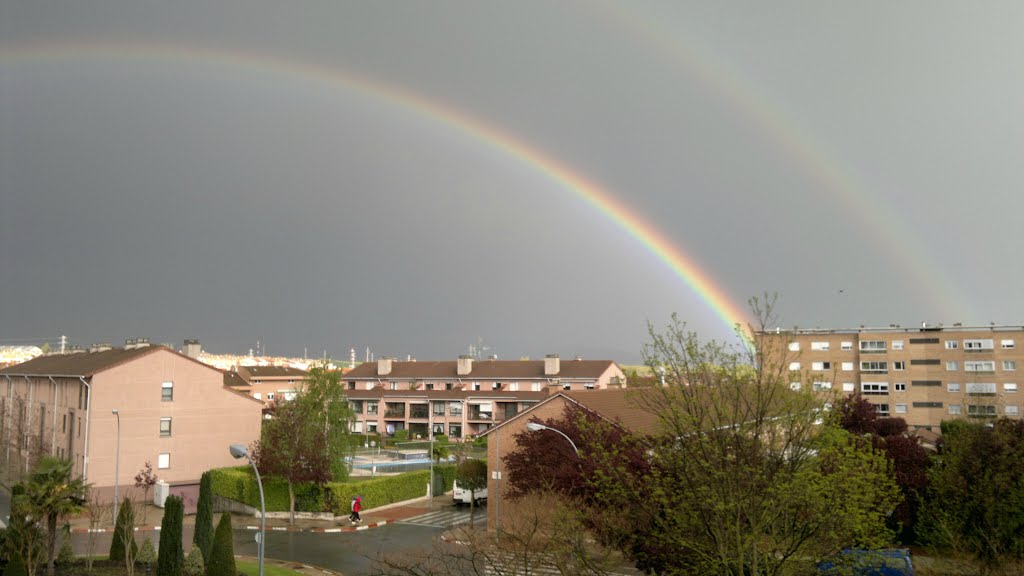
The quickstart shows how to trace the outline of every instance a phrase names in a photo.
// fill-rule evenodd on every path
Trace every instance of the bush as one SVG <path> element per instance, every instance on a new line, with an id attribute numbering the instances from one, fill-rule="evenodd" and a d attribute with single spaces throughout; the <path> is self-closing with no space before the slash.
<path id="1" fill-rule="evenodd" d="M 151 566 L 157 562 L 157 554 L 150 539 L 146 537 L 142 545 L 139 549 L 137 560 L 139 563 L 145 566 Z"/>
<path id="2" fill-rule="evenodd" d="M 198 545 L 194 545 L 185 559 L 183 569 L 184 576 L 204 576 L 206 571 L 204 558 L 201 550 Z"/>
<path id="3" fill-rule="evenodd" d="M 74 563 L 75 559 L 75 555 L 71 543 L 70 527 L 66 525 L 63 531 L 63 541 L 57 557 L 55 560 L 55 564 L 62 566 L 68 566 Z"/>
<path id="4" fill-rule="evenodd" d="M 408 440 L 409 436 L 409 431 L 405 429 L 396 431 L 393 435 L 392 440 L 394 442 L 404 442 Z"/>
<path id="5" fill-rule="evenodd" d="M 109 560 L 123 562 L 126 560 L 125 555 L 125 547 L 124 534 L 127 530 L 124 526 L 130 526 L 134 529 L 135 523 L 134 510 L 131 502 L 126 496 L 120 506 L 114 529 L 109 555 Z M 132 558 L 138 558 L 138 546 L 134 539 L 134 533 L 132 529 L 131 546 Z"/>
<path id="6" fill-rule="evenodd" d="M 166 499 L 164 514 L 161 526 L 159 553 L 157 572 L 157 576 L 180 576 L 184 559 L 182 547 L 183 533 L 183 516 L 184 510 L 182 498 L 176 496 L 170 496 Z"/>
<path id="7" fill-rule="evenodd" d="M 225 512 L 221 517 L 216 530 L 210 560 L 208 564 L 207 576 L 237 576 L 237 570 L 234 559 L 231 519 L 231 513 Z"/>
<path id="8" fill-rule="evenodd" d="M 27 571 L 24 562 L 20 553 L 15 552 L 6 567 L 5 576 L 27 576 Z"/>

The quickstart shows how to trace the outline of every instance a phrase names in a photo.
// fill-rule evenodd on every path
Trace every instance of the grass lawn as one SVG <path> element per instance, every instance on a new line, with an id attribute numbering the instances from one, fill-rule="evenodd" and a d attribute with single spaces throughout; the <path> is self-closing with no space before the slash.
<path id="1" fill-rule="evenodd" d="M 56 566 L 56 572 L 57 576 L 125 576 L 127 573 L 123 562 L 112 562 L 105 560 L 94 560 L 92 572 L 86 572 L 86 565 L 84 560 L 79 560 L 69 566 Z M 303 573 L 277 565 L 264 562 L 264 576 L 296 576 Z M 258 576 L 259 572 L 257 561 L 244 561 L 236 559 L 236 567 L 239 572 L 251 576 Z M 146 576 L 148 571 L 140 564 L 135 566 L 135 576 Z M 156 574 L 156 568 L 154 565 L 149 572 L 150 576 Z M 37 574 L 45 575 L 45 566 L 43 566 Z"/>

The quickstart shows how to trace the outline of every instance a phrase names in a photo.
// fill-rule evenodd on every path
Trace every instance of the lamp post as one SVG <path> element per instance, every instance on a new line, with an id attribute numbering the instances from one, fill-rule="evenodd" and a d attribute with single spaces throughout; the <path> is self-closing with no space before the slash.
<path id="1" fill-rule="evenodd" d="M 565 438 L 570 444 L 579 458 L 579 452 L 575 444 L 568 436 L 559 430 L 545 425 L 538 422 L 527 422 L 527 428 L 532 431 L 550 430 L 559 434 Z"/>
<path id="2" fill-rule="evenodd" d="M 113 513 L 114 522 L 115 526 L 118 512 L 118 495 L 119 473 L 119 453 L 120 429 L 119 410 L 115 408 L 116 409 L 112 409 L 112 414 L 115 415 L 117 423 L 115 457 L 115 467 L 114 490 L 114 502 Z"/>
<path id="3" fill-rule="evenodd" d="M 236 459 L 244 457 L 249 461 L 255 473 L 259 490 L 261 510 L 261 525 L 260 532 L 258 536 L 258 556 L 259 576 L 264 576 L 264 565 L 265 527 L 265 516 L 266 512 L 263 487 L 259 473 L 255 463 L 245 446 L 240 444 L 232 444 L 229 448 L 231 455 Z"/>
<path id="4" fill-rule="evenodd" d="M 432 418 L 433 408 L 432 403 L 428 403 L 428 410 L 431 410 L 428 414 L 428 423 L 430 438 L 430 450 L 428 456 L 430 463 L 430 475 L 428 493 L 428 509 L 432 509 L 434 475 L 434 435 Z"/>

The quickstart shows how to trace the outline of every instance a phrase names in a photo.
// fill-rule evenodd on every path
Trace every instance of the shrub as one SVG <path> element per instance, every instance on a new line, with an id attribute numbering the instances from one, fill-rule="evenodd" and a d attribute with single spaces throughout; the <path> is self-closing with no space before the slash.
<path id="1" fill-rule="evenodd" d="M 14 552 L 9 562 L 6 567 L 5 576 L 27 576 L 27 570 L 21 555 L 19 552 Z"/>
<path id="2" fill-rule="evenodd" d="M 213 540 L 212 474 L 209 470 L 201 475 L 200 488 L 195 521 L 193 544 L 193 549 L 197 548 L 204 561 L 208 558 Z"/>
<path id="3" fill-rule="evenodd" d="M 195 544 L 185 558 L 183 569 L 184 576 L 204 576 L 206 571 L 204 558 L 201 549 Z"/>
<path id="4" fill-rule="evenodd" d="M 157 576 L 181 576 L 184 557 L 182 546 L 182 528 L 184 508 L 182 499 L 177 496 L 170 496 L 166 499 L 159 543 L 159 556 L 157 566 Z"/>
<path id="5" fill-rule="evenodd" d="M 125 546 L 124 535 L 126 531 L 131 531 L 132 535 L 131 542 L 131 554 L 132 558 L 137 558 L 138 550 L 138 546 L 134 539 L 133 531 L 135 523 L 134 510 L 131 502 L 126 496 L 119 509 L 118 515 L 116 519 L 109 555 L 109 560 L 123 562 L 126 560 L 125 555 Z M 131 530 L 124 529 L 125 526 L 130 526 Z"/>
<path id="6" fill-rule="evenodd" d="M 231 519 L 230 513 L 224 512 L 221 517 L 215 532 L 214 540 L 207 572 L 207 576 L 238 576 L 234 558 Z"/>
<path id="7" fill-rule="evenodd" d="M 153 543 L 147 535 L 144 541 L 142 539 L 142 544 L 138 549 L 138 563 L 144 566 L 153 566 L 157 561 L 157 550 L 153 548 Z"/>
<path id="8" fill-rule="evenodd" d="M 75 555 L 71 543 L 70 527 L 66 525 L 63 531 L 63 541 L 57 557 L 55 560 L 56 564 L 62 566 L 68 566 L 74 563 Z"/>

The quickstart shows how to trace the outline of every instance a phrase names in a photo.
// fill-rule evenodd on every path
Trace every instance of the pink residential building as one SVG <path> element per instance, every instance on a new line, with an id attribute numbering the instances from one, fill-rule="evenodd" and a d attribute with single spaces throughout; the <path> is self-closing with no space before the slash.
<path id="1" fill-rule="evenodd" d="M 205 470 L 240 464 L 229 453 L 230 444 L 248 445 L 260 437 L 262 402 L 223 386 L 223 372 L 163 346 L 149 345 L 148 340 L 129 341 L 122 349 L 100 344 L 84 351 L 44 356 L 0 370 L 0 435 L 5 441 L 0 448 L 0 463 L 16 476 L 28 469 L 31 453 L 45 453 L 72 460 L 76 474 L 82 474 L 103 500 L 111 499 L 116 481 L 121 496 L 134 488 L 134 477 L 149 461 L 159 479 L 171 484 L 171 493 L 192 494 Z"/>

